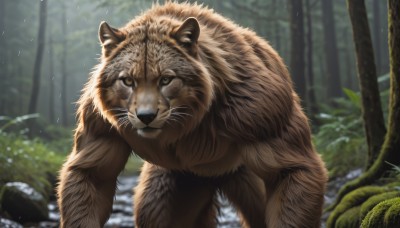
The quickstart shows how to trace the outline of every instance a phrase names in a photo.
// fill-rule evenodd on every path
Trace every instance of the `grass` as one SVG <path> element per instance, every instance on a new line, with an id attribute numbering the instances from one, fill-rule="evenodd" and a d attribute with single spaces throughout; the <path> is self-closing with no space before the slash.
<path id="1" fill-rule="evenodd" d="M 23 136 L 12 134 L 10 134 L 0 131 L 0 148 L 4 148 L 0 153 L 0 186 L 8 182 L 23 182 L 28 184 L 44 195 L 48 195 L 49 191 L 52 191 L 52 183 L 49 181 L 55 177 L 64 160 L 65 156 L 64 154 L 57 153 L 54 151 L 50 150 L 48 145 L 38 139 L 30 140 Z"/>

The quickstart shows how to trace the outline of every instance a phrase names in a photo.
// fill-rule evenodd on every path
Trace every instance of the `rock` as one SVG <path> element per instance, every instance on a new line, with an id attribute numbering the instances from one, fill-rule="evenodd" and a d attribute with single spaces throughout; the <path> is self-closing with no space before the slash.
<path id="1" fill-rule="evenodd" d="M 37 222 L 49 219 L 48 218 L 48 213 L 47 200 L 39 193 L 34 189 L 25 183 L 19 182 L 10 182 L 5 185 L 0 194 L 2 199 L 1 204 L 2 209 L 10 215 L 13 220 L 23 223 L 28 222 Z"/>
<path id="2" fill-rule="evenodd" d="M 113 213 L 112 215 L 105 225 L 104 228 L 132 228 L 134 227 L 134 223 L 133 218 L 131 215 L 127 215 L 123 213 Z"/>
<path id="3" fill-rule="evenodd" d="M 16 222 L 3 218 L 0 217 L 0 227 L 3 228 L 22 228 L 24 227 L 20 224 Z"/>
<path id="4" fill-rule="evenodd" d="M 55 228 L 59 227 L 59 223 L 58 222 L 44 221 L 45 222 L 41 222 L 36 226 L 39 228 Z"/>

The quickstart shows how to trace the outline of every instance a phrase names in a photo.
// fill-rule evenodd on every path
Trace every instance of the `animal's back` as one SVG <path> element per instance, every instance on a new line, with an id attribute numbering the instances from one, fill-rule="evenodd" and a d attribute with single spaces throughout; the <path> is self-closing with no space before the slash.
<path id="1" fill-rule="evenodd" d="M 190 17 L 196 18 L 202 27 L 201 29 L 200 40 L 199 44 L 202 45 L 201 39 L 203 38 L 203 42 L 206 41 L 206 44 L 215 45 L 214 49 L 222 53 L 220 54 L 237 55 L 238 60 L 242 60 L 246 57 L 254 61 L 254 58 L 257 58 L 256 62 L 260 61 L 273 72 L 285 78 L 285 80 L 291 81 L 289 74 L 281 58 L 275 50 L 263 39 L 250 29 L 241 27 L 232 21 L 222 16 L 211 9 L 203 5 L 187 3 L 182 3 L 168 2 L 164 5 L 154 4 L 152 8 L 133 21 L 144 20 L 151 18 L 163 17 L 172 18 L 183 22 L 185 20 Z M 229 65 L 233 65 L 241 61 L 228 62 Z M 253 61 L 250 64 L 255 64 Z"/>

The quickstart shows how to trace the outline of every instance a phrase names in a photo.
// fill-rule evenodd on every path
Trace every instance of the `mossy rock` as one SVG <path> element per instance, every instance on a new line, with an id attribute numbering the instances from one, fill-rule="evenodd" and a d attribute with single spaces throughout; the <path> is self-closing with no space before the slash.
<path id="1" fill-rule="evenodd" d="M 36 222 L 46 220 L 48 219 L 48 213 L 47 200 L 41 194 L 31 187 L 25 183 L 19 182 L 10 182 L 5 185 L 1 192 L 1 205 L 2 209 L 10 215 L 13 220 L 23 223 L 28 222 Z"/>
<path id="2" fill-rule="evenodd" d="M 400 197 L 396 197 L 398 198 L 393 198 L 382 202 L 375 206 L 366 216 L 362 221 L 361 228 L 373 228 L 377 227 L 382 228 L 396 228 L 400 227 Z"/>
<path id="3" fill-rule="evenodd" d="M 392 191 L 390 192 L 382 193 L 371 197 L 361 205 L 360 216 L 361 220 L 363 220 L 368 213 L 370 211 L 378 204 L 383 201 L 397 197 L 399 197 L 400 195 L 400 191 Z"/>
<path id="4" fill-rule="evenodd" d="M 360 219 L 359 215 L 361 207 L 359 206 L 358 206 L 350 209 L 349 209 L 339 216 L 335 224 L 335 228 L 358 228 L 360 225 Z"/>
<path id="5" fill-rule="evenodd" d="M 331 228 L 335 227 L 336 219 L 337 221 L 338 217 L 351 208 L 361 205 L 364 202 L 371 196 L 385 192 L 387 189 L 383 187 L 375 186 L 366 186 L 357 189 L 347 194 L 340 202 L 335 208 L 333 212 L 330 215 L 327 221 L 326 227 Z"/>

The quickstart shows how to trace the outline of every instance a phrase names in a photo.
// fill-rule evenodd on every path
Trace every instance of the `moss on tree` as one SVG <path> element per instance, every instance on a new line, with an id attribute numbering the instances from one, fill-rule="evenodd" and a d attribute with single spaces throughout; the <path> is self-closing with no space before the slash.
<path id="1" fill-rule="evenodd" d="M 397 188 L 395 187 L 399 188 L 400 186 L 400 182 L 394 182 L 390 183 L 384 186 L 391 188 Z"/>
<path id="2" fill-rule="evenodd" d="M 370 197 L 374 195 L 382 193 L 388 190 L 385 189 L 387 188 L 375 186 L 364 186 L 366 187 L 359 188 L 351 192 L 345 196 L 341 202 L 337 205 L 335 209 L 330 215 L 326 224 L 327 228 L 331 228 L 336 227 L 336 222 L 339 217 L 347 211 L 352 208 L 360 205 L 364 202 Z"/>
<path id="3" fill-rule="evenodd" d="M 359 215 L 361 207 L 359 206 L 346 210 L 343 214 L 339 216 L 336 222 L 335 227 L 340 228 L 346 228 L 359 227 L 361 222 L 360 219 Z"/>
<path id="4" fill-rule="evenodd" d="M 399 227 L 400 221 L 400 197 L 387 200 L 380 203 L 373 208 L 366 216 L 363 220 L 361 224 L 361 228 L 372 228 L 376 227 L 383 228 L 395 228 Z"/>
<path id="5" fill-rule="evenodd" d="M 390 208 L 386 211 L 384 219 L 384 223 L 385 223 L 387 227 L 399 227 L 400 225 L 400 198 L 398 197 L 399 198 L 392 199 Z"/>
<path id="6" fill-rule="evenodd" d="M 376 205 L 385 200 L 391 199 L 400 196 L 400 191 L 392 191 L 390 192 L 382 193 L 371 197 L 361 205 L 360 216 L 361 220 L 363 220 L 368 213 L 368 212 L 372 210 Z"/>

